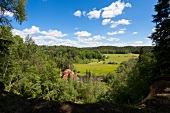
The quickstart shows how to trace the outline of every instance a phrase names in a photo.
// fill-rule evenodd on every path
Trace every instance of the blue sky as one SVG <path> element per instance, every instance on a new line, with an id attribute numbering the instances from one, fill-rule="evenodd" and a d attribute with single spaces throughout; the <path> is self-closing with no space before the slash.
<path id="1" fill-rule="evenodd" d="M 110 46 L 145 46 L 152 45 L 152 41 L 147 38 L 153 31 L 155 24 L 151 22 L 153 18 L 151 17 L 154 13 L 154 6 L 157 1 L 155 0 L 29 0 L 26 8 L 27 12 L 28 20 L 21 25 L 14 21 L 12 24 L 14 28 L 12 31 L 13 35 L 20 35 L 24 40 L 27 35 L 29 35 L 35 40 L 36 44 L 41 45 L 63 45 L 79 47 L 84 47 L 105 46 L 109 45 Z"/>

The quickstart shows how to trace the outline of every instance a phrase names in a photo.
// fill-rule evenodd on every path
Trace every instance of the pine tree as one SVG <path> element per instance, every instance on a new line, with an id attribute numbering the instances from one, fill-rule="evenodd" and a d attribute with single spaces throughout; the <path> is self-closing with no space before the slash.
<path id="1" fill-rule="evenodd" d="M 170 0 L 158 0 L 158 2 L 155 6 L 155 9 L 156 15 L 153 15 L 153 22 L 156 23 L 155 30 L 155 31 L 148 37 L 152 39 L 155 44 L 154 50 L 154 54 L 156 58 L 157 62 L 156 68 L 157 68 L 156 76 L 166 75 L 170 73 Z"/>

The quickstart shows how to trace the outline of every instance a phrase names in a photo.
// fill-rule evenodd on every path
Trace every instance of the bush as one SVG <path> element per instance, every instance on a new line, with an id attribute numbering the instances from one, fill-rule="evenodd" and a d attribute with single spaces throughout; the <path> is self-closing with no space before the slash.
<path id="1" fill-rule="evenodd" d="M 113 61 L 109 61 L 111 62 L 108 62 L 108 64 L 117 64 L 117 63 Z"/>

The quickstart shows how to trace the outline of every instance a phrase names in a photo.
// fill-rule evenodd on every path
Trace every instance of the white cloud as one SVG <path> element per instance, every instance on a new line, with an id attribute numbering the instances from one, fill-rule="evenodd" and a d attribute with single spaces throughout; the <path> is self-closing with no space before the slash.
<path id="1" fill-rule="evenodd" d="M 131 4 L 129 3 L 125 3 L 120 1 L 122 0 L 117 0 L 119 1 L 114 2 L 109 6 L 102 9 L 103 10 L 102 17 L 105 18 L 112 18 L 117 16 L 123 13 L 124 8 L 127 7 L 131 7 Z"/>
<path id="2" fill-rule="evenodd" d="M 56 37 L 63 37 L 67 36 L 67 34 L 63 34 L 61 31 L 55 30 L 51 30 L 51 29 L 47 31 L 43 31 L 39 33 L 49 36 Z"/>
<path id="3" fill-rule="evenodd" d="M 105 19 L 102 21 L 102 25 L 106 25 L 110 23 L 111 21 L 111 19 Z"/>
<path id="4" fill-rule="evenodd" d="M 106 37 L 98 35 L 94 36 L 93 37 L 94 42 L 95 41 L 103 39 L 106 39 Z"/>
<path id="5" fill-rule="evenodd" d="M 73 34 L 76 35 L 78 37 L 87 37 L 91 36 L 91 33 L 90 33 L 86 31 L 79 31 Z"/>
<path id="6" fill-rule="evenodd" d="M 133 42 L 136 44 L 143 44 L 143 41 L 135 41 L 137 42 Z"/>
<path id="7" fill-rule="evenodd" d="M 40 32 L 39 27 L 33 26 L 29 29 L 27 28 L 22 31 L 24 34 L 29 34 L 30 35 L 35 34 Z"/>
<path id="8" fill-rule="evenodd" d="M 111 28 L 115 28 L 119 25 L 127 25 L 131 24 L 130 21 L 131 20 L 122 19 L 117 21 L 113 21 L 109 22 L 111 23 Z"/>
<path id="9" fill-rule="evenodd" d="M 151 42 L 153 41 L 150 40 L 146 42 L 141 41 L 137 41 L 133 43 L 129 43 L 129 45 L 134 46 L 153 46 L 155 44 Z"/>
<path id="10" fill-rule="evenodd" d="M 124 28 L 122 29 L 118 30 L 120 31 L 109 32 L 106 34 L 111 35 L 124 34 L 126 29 Z"/>
<path id="11" fill-rule="evenodd" d="M 59 45 L 72 46 L 81 47 L 81 46 L 78 41 L 67 39 L 63 39 L 59 38 L 55 39 L 57 38 L 51 39 L 50 37 L 50 39 L 42 37 L 36 38 L 38 37 L 33 37 L 33 38 L 38 45 L 50 45 L 50 46 L 54 45 L 58 45 L 59 47 Z M 50 41 L 46 41 L 46 39 L 48 40 Z"/>
<path id="12" fill-rule="evenodd" d="M 78 42 L 86 43 L 94 40 L 92 39 L 94 38 L 89 38 L 81 37 L 77 37 Z"/>
<path id="13" fill-rule="evenodd" d="M 111 41 L 119 41 L 121 39 L 115 38 L 109 38 L 106 40 Z"/>
<path id="14" fill-rule="evenodd" d="M 13 29 L 12 32 L 13 35 L 18 35 L 22 37 L 23 38 L 24 38 L 28 35 L 29 35 L 33 36 L 31 35 L 40 33 L 39 27 L 33 26 L 32 27 L 28 29 L 29 28 L 27 28 L 23 30 L 21 30 Z"/>
<path id="15" fill-rule="evenodd" d="M 75 12 L 74 13 L 75 16 L 81 17 L 81 15 L 86 16 L 86 14 L 89 19 L 91 19 L 96 18 L 94 19 L 99 19 L 100 17 L 101 16 L 106 19 L 109 19 L 117 16 L 122 14 L 124 9 L 127 7 L 132 7 L 130 3 L 124 3 L 123 1 L 119 0 L 115 1 L 117 2 L 111 2 L 113 3 L 108 6 L 103 8 L 102 8 L 98 10 L 95 9 L 95 8 L 91 11 L 87 13 L 86 11 L 82 11 L 78 10 Z"/>
<path id="16" fill-rule="evenodd" d="M 7 11 L 3 12 L 4 11 L 0 10 L 0 15 L 11 17 L 13 17 L 14 14 L 11 12 Z"/>
<path id="17" fill-rule="evenodd" d="M 95 40 L 92 38 L 77 38 L 78 41 L 81 46 L 79 47 L 94 47 L 104 45 L 108 44 L 106 43 L 101 42 L 97 41 L 93 41 Z"/>
<path id="18" fill-rule="evenodd" d="M 73 15 L 79 17 L 81 17 L 81 13 L 82 14 L 80 10 L 77 10 L 76 13 L 75 11 Z"/>
<path id="19" fill-rule="evenodd" d="M 138 32 L 134 32 L 131 34 L 135 35 L 139 33 Z"/>
<path id="20" fill-rule="evenodd" d="M 32 37 L 34 38 L 32 39 L 39 40 L 41 39 L 42 40 L 46 39 L 53 40 L 55 40 L 56 38 L 60 38 L 63 37 L 68 36 L 67 34 L 63 34 L 61 31 L 55 30 L 51 30 L 51 29 L 47 31 L 40 31 L 39 27 L 33 26 L 31 28 L 27 28 L 23 30 L 19 30 L 15 29 L 12 30 L 12 33 L 14 36 L 17 35 L 21 36 L 24 40 L 26 36 L 29 35 Z"/>
<path id="21" fill-rule="evenodd" d="M 131 24 L 130 21 L 130 20 L 123 19 L 116 21 L 111 21 L 111 19 L 105 19 L 102 21 L 102 25 L 104 25 L 111 24 L 110 28 L 115 28 L 119 25 L 127 25 Z"/>
<path id="22" fill-rule="evenodd" d="M 90 19 L 94 18 L 99 19 L 100 17 L 101 10 L 97 11 L 99 10 L 94 9 L 93 11 L 90 11 L 87 15 L 89 19 Z"/>
<path id="23" fill-rule="evenodd" d="M 81 47 L 93 47 L 101 45 L 102 45 L 106 44 L 100 41 L 101 40 L 106 39 L 106 37 L 100 35 L 96 35 L 92 37 L 77 37 L 77 39 L 79 43 L 80 45 L 81 43 Z"/>

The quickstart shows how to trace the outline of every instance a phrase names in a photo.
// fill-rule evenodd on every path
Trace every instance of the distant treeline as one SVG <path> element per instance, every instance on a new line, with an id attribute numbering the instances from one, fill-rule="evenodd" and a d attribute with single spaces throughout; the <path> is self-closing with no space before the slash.
<path id="1" fill-rule="evenodd" d="M 129 54 L 127 53 L 139 54 L 141 46 L 134 47 L 132 46 L 119 47 L 111 46 L 105 46 L 93 47 L 81 48 L 66 46 L 38 46 L 39 50 L 40 48 L 42 52 L 43 51 L 44 54 L 49 55 L 47 56 L 51 58 L 49 59 L 52 59 L 58 62 L 58 65 L 63 65 L 65 60 L 68 64 L 68 61 L 75 63 L 87 63 L 90 61 L 88 60 L 95 59 L 104 60 L 105 58 L 106 57 L 102 54 Z M 153 48 L 152 46 L 145 46 L 145 52 L 151 52 Z"/>
<path id="2" fill-rule="evenodd" d="M 105 46 L 93 47 L 81 48 L 66 46 L 39 46 L 37 47 L 42 49 L 40 50 L 47 55 L 52 59 L 58 62 L 58 65 L 63 65 L 63 62 L 67 60 L 72 62 L 75 63 L 87 63 L 90 61 L 88 60 L 95 59 L 104 60 L 105 58 L 103 54 L 129 54 L 127 53 L 139 54 L 141 46 L 135 46 L 137 47 L 131 46 L 120 47 L 110 46 Z M 145 52 L 150 52 L 154 49 L 153 48 L 152 46 L 145 46 Z"/>
<path id="3" fill-rule="evenodd" d="M 138 54 L 140 53 L 140 48 L 143 46 L 126 46 L 122 47 L 110 46 L 98 46 L 100 47 L 95 47 L 87 48 L 92 50 L 95 51 L 99 51 L 103 54 L 125 54 L 129 53 Z M 153 46 L 144 46 L 145 50 L 145 52 L 151 52 L 153 50 Z"/>

